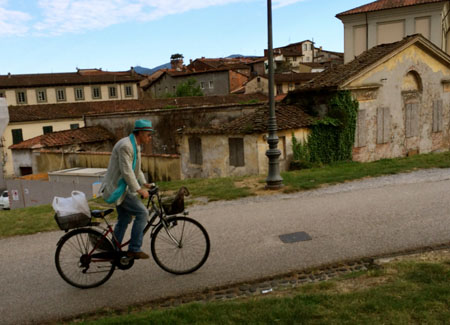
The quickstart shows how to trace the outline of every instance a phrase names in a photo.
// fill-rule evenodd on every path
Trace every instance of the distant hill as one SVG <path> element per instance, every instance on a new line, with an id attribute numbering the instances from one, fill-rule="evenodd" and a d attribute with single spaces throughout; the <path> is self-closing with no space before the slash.
<path id="1" fill-rule="evenodd" d="M 153 68 L 151 69 L 139 66 L 134 67 L 134 69 L 137 73 L 145 75 L 150 75 L 157 71 L 157 70 L 164 69 L 169 69 L 171 68 L 171 64 L 170 63 L 166 63 L 166 64 L 161 65 Z"/>

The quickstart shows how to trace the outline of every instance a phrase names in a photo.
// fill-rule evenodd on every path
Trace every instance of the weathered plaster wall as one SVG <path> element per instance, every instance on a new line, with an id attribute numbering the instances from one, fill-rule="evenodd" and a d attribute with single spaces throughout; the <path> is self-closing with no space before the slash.
<path id="1" fill-rule="evenodd" d="M 359 126 L 358 132 L 365 132 L 366 145 L 362 146 L 357 145 L 354 149 L 354 160 L 361 161 L 372 161 L 386 158 L 401 157 L 413 153 L 425 153 L 438 150 L 448 150 L 450 142 L 449 136 L 450 102 L 450 93 L 445 91 L 441 80 L 450 78 L 450 68 L 429 55 L 419 47 L 411 46 L 349 84 L 345 88 L 353 89 L 351 93 L 359 100 L 359 111 L 365 111 L 364 127 Z M 417 103 L 419 108 L 418 136 L 406 137 L 406 104 Z M 377 144 L 377 122 L 377 112 L 381 108 L 388 108 L 389 116 L 383 119 L 389 123 L 387 139 L 386 143 Z M 443 114 L 443 131 L 434 133 L 432 129 L 433 121 L 433 103 L 438 100 L 442 100 Z M 354 89 L 369 84 L 380 84 L 379 89 L 361 90 Z M 411 76 L 416 75 L 416 80 Z"/>
<path id="2" fill-rule="evenodd" d="M 188 79 L 193 78 L 197 81 L 196 86 L 200 86 L 202 81 L 205 85 L 205 86 L 202 90 L 205 96 L 220 95 L 226 95 L 230 93 L 230 84 L 228 71 L 218 71 L 214 72 L 209 72 L 193 74 L 189 74 L 182 76 L 172 77 L 166 73 L 147 90 L 151 95 L 152 98 L 161 98 L 169 94 L 174 94 L 178 85 L 187 81 Z M 210 81 L 212 81 L 212 87 L 210 87 Z"/>
<path id="3" fill-rule="evenodd" d="M 33 166 L 36 166 L 36 173 L 39 173 L 77 167 L 90 168 L 107 168 L 110 157 L 110 153 L 100 152 L 66 153 L 46 151 L 33 152 Z M 142 169 L 148 180 L 159 181 L 177 180 L 181 178 L 179 155 L 144 155 L 142 157 Z"/>
<path id="4" fill-rule="evenodd" d="M 281 153 L 279 160 L 280 171 L 285 171 L 289 170 L 289 165 L 293 159 L 292 140 L 292 134 L 294 134 L 298 141 L 306 141 L 307 137 L 309 133 L 309 129 L 304 128 L 304 129 L 289 130 L 285 130 L 277 131 L 277 135 L 279 138 L 278 148 Z M 259 163 L 258 174 L 268 174 L 268 159 L 266 155 L 266 152 L 269 148 L 267 141 L 264 135 L 258 135 L 258 165 Z"/>
<path id="5" fill-rule="evenodd" d="M 258 173 L 257 136 L 253 135 L 240 136 L 240 135 L 233 136 L 217 135 L 201 135 L 202 147 L 203 165 L 190 164 L 188 136 L 182 137 L 180 145 L 181 159 L 181 170 L 182 178 L 207 178 L 250 175 Z M 241 167 L 230 166 L 229 159 L 229 147 L 228 138 L 244 137 L 244 155 L 245 165 Z"/>
<path id="6" fill-rule="evenodd" d="M 135 120 L 143 118 L 151 120 L 154 128 L 156 132 L 152 140 L 152 147 L 144 151 L 146 153 L 169 154 L 175 154 L 179 153 L 178 142 L 178 134 L 177 130 L 187 127 L 192 128 L 217 126 L 230 121 L 245 114 L 254 112 L 256 108 L 261 106 L 258 104 L 243 104 L 239 105 L 230 105 L 211 107 L 172 109 L 164 109 L 148 111 L 144 113 L 108 114 L 110 115 L 92 116 L 86 117 L 86 126 L 101 125 L 116 135 L 117 140 L 131 133 L 134 125 Z"/>
<path id="7" fill-rule="evenodd" d="M 249 175 L 267 174 L 268 170 L 268 160 L 266 153 L 268 146 L 265 135 L 261 134 L 254 134 L 250 135 L 197 135 L 201 138 L 203 165 L 194 164 L 190 163 L 188 135 L 182 137 L 180 142 L 181 164 L 181 170 L 182 178 L 206 178 Z M 279 160 L 280 166 L 280 171 L 288 170 L 293 155 L 292 148 L 292 133 L 294 133 L 297 139 L 302 141 L 306 138 L 309 131 L 306 129 L 299 129 L 297 130 L 285 130 L 277 132 L 279 139 L 278 149 L 282 152 Z M 241 167 L 230 166 L 229 155 L 229 147 L 228 138 L 244 137 L 244 149 L 245 165 Z"/>

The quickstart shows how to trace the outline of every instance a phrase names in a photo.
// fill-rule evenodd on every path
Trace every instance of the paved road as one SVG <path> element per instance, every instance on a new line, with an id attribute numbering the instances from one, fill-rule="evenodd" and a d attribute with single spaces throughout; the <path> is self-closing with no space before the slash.
<path id="1" fill-rule="evenodd" d="M 450 169 L 438 169 L 347 183 L 318 190 L 287 195 L 275 195 L 245 199 L 229 202 L 217 202 L 191 208 L 191 215 L 204 224 L 210 235 L 212 243 L 212 250 L 208 262 L 196 273 L 184 276 L 173 276 L 159 269 L 152 260 L 137 261 L 132 269 L 125 271 L 116 271 L 111 279 L 101 287 L 88 290 L 80 290 L 67 285 L 57 274 L 53 260 L 56 242 L 63 232 L 52 232 L 0 240 L 1 263 L 0 268 L 0 324 L 21 324 L 34 323 L 71 316 L 105 307 L 121 307 L 162 297 L 197 291 L 208 287 L 233 283 L 343 260 L 450 242 Z M 286 244 L 279 239 L 280 235 L 304 230 L 312 237 L 311 241 Z M 149 242 L 146 238 L 144 249 L 149 252 Z"/>

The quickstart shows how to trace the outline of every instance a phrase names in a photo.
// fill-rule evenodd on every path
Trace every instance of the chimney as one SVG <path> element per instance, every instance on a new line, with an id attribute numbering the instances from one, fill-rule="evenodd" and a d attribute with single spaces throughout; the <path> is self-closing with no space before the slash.
<path id="1" fill-rule="evenodd" d="M 171 59 L 170 64 L 171 62 L 171 68 L 178 71 L 181 71 L 183 67 L 183 59 L 181 58 L 177 58 L 175 59 Z"/>
<path id="2" fill-rule="evenodd" d="M 12 73 L 8 72 L 8 78 L 11 78 L 11 74 Z"/>

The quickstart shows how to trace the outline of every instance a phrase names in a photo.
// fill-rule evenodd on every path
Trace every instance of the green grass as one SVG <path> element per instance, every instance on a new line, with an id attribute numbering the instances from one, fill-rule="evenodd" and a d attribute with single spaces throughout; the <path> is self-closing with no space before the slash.
<path id="1" fill-rule="evenodd" d="M 243 179 L 242 177 L 236 178 L 226 177 L 228 178 L 199 179 L 189 179 L 180 181 L 162 182 L 158 182 L 158 186 L 163 190 L 167 190 L 174 191 L 183 186 L 187 187 L 192 195 L 193 198 L 200 197 L 207 197 L 209 201 L 222 200 L 231 200 L 253 195 L 251 191 L 247 188 L 236 187 L 235 182 Z"/>
<path id="2" fill-rule="evenodd" d="M 374 177 L 429 168 L 446 168 L 450 167 L 450 152 L 444 152 L 446 153 L 417 155 L 407 158 L 385 159 L 369 163 L 349 162 L 342 162 L 315 168 L 286 172 L 282 173 L 283 182 L 286 187 L 286 191 L 312 189 L 324 184 L 334 184 L 366 177 Z"/>
<path id="3" fill-rule="evenodd" d="M 121 314 L 112 312 L 107 316 L 76 320 L 76 324 L 446 324 L 450 318 L 450 261 L 427 263 L 410 261 L 389 264 L 384 272 L 358 272 L 357 276 L 350 279 L 343 278 L 327 282 L 308 285 L 295 289 L 276 291 L 268 296 L 239 299 L 225 302 L 193 303 L 169 309 L 142 309 Z"/>
<path id="4" fill-rule="evenodd" d="M 426 168 L 450 168 L 450 151 L 445 153 L 417 155 L 409 158 L 389 159 L 369 163 L 345 162 L 297 171 L 286 172 L 282 173 L 285 192 L 314 189 L 324 184 L 333 184 L 366 177 L 372 177 L 416 170 Z M 209 179 L 190 179 L 179 181 L 157 182 L 162 191 L 168 193 L 175 191 L 182 186 L 186 186 L 191 193 L 188 203 L 200 197 L 206 197 L 209 201 L 220 200 L 231 200 L 256 194 L 248 187 L 240 187 L 235 184 L 244 180 L 255 179 L 261 189 L 264 184 L 265 175 L 258 178 L 232 177 Z M 50 205 L 20 209 L 0 211 L 0 237 L 31 234 L 44 231 L 55 230 L 57 226 L 53 218 L 54 213 Z M 101 208 L 105 206 L 104 200 L 100 199 L 92 200 L 90 204 L 92 208 Z"/>

